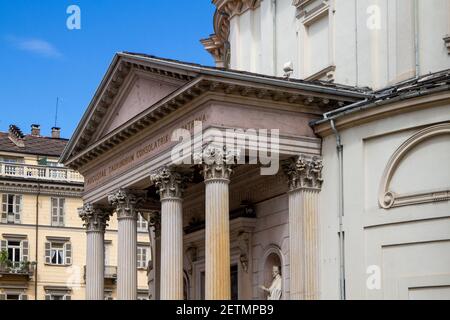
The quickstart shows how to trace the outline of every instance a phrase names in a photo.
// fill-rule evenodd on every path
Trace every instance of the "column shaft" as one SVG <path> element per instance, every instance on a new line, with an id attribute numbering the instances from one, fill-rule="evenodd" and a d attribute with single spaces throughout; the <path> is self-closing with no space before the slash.
<path id="1" fill-rule="evenodd" d="M 87 231 L 87 248 L 86 271 L 86 300 L 104 300 L 104 233 L 100 231 Z"/>
<path id="2" fill-rule="evenodd" d="M 183 234 L 182 211 L 182 201 L 178 198 L 161 199 L 161 273 L 160 294 L 161 300 L 183 300 Z"/>
<path id="3" fill-rule="evenodd" d="M 137 225 L 135 217 L 124 217 L 118 219 L 118 276 L 117 283 L 118 299 L 120 300 L 137 300 Z"/>
<path id="4" fill-rule="evenodd" d="M 291 291 L 291 300 L 310 299 L 318 299 L 319 284 L 318 281 L 318 260 L 319 244 L 318 231 L 318 191 L 311 189 L 299 189 L 289 193 L 289 219 L 290 241 L 290 265 L 291 273 L 290 277 Z"/>
<path id="5" fill-rule="evenodd" d="M 106 227 L 112 213 L 112 210 L 104 207 L 95 206 L 87 202 L 82 208 L 79 208 L 79 216 L 83 221 L 86 228 L 87 239 L 86 262 L 86 300 L 104 300 L 104 236 Z"/>
<path id="6" fill-rule="evenodd" d="M 230 266 L 230 243 L 229 220 L 229 179 L 214 179 L 212 180 L 206 180 L 206 190 L 205 194 L 206 202 L 205 208 L 206 216 L 206 268 L 205 272 L 206 278 L 206 300 L 229 300 L 231 297 Z"/>

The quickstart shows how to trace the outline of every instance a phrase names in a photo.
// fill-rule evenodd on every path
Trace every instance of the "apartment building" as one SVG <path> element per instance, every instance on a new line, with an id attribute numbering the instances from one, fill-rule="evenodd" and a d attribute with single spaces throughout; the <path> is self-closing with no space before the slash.
<path id="1" fill-rule="evenodd" d="M 24 134 L 17 126 L 11 125 L 8 132 L 0 132 L 0 189 L 1 211 L 0 236 L 1 244 L 0 253 L 0 300 L 81 300 L 85 298 L 86 230 L 82 221 L 78 216 L 78 209 L 84 205 L 82 199 L 84 180 L 80 174 L 61 165 L 58 160 L 68 141 L 60 137 L 60 128 L 52 128 L 51 137 L 42 136 L 39 125 L 32 125 L 30 134 Z M 105 299 L 114 299 L 116 295 L 117 261 L 117 221 L 112 217 L 105 235 Z M 147 222 L 140 216 L 138 223 L 138 267 L 139 299 L 148 299 L 147 267 L 150 256 Z"/>

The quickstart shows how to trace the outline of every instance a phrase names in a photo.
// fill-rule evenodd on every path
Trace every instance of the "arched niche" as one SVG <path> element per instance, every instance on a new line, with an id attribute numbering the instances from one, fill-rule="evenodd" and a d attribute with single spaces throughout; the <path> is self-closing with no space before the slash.
<path id="1" fill-rule="evenodd" d="M 259 282 L 258 286 L 263 285 L 267 287 L 271 285 L 273 277 L 272 276 L 272 270 L 273 266 L 279 266 L 282 279 L 283 279 L 282 289 L 283 293 L 281 299 L 285 299 L 286 295 L 286 274 L 284 268 L 284 257 L 280 248 L 276 245 L 272 244 L 267 247 L 264 251 L 263 257 L 260 261 L 259 271 L 260 273 Z M 267 299 L 267 294 L 261 289 L 258 296 L 262 299 Z"/>
<path id="2" fill-rule="evenodd" d="M 426 128 L 420 131 L 407 140 L 397 149 L 388 162 L 382 177 L 379 190 L 379 204 L 381 208 L 387 209 L 402 206 L 450 200 L 450 168 L 449 164 L 450 156 L 450 123 L 445 123 Z"/>

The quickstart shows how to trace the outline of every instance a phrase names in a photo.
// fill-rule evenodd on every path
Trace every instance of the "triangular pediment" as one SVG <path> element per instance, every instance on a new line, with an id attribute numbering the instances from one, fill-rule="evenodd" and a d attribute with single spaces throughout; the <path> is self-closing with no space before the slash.
<path id="1" fill-rule="evenodd" d="M 78 126 L 72 138 L 67 145 L 61 158 L 63 163 L 77 170 L 99 156 L 153 124 L 206 93 L 218 92 L 220 100 L 223 95 L 237 98 L 266 101 L 302 108 L 303 112 L 319 114 L 322 108 L 334 109 L 367 97 L 367 92 L 336 84 L 311 82 L 295 79 L 285 79 L 232 70 L 226 70 L 140 54 L 126 53 L 118 53 L 115 57 Z"/>
<path id="2" fill-rule="evenodd" d="M 98 132 L 92 137 L 91 144 L 112 132 L 128 121 L 146 110 L 156 103 L 182 86 L 185 83 L 177 80 L 170 80 L 156 75 L 148 74 L 144 71 L 133 72 L 125 82 L 117 96 L 102 121 L 99 125 Z"/>

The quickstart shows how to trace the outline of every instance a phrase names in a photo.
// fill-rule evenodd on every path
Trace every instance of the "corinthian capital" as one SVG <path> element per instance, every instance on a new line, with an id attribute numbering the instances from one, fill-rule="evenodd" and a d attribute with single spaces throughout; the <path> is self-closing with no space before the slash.
<path id="1" fill-rule="evenodd" d="M 160 169 L 156 173 L 151 174 L 150 179 L 152 183 L 156 186 L 157 192 L 160 196 L 161 200 L 173 198 L 182 198 L 183 192 L 186 187 L 187 180 L 189 180 L 187 176 L 180 173 L 176 171 L 172 168 L 165 167 Z"/>
<path id="2" fill-rule="evenodd" d="M 300 155 L 296 161 L 292 160 L 285 164 L 284 164 L 283 168 L 285 172 L 289 179 L 289 187 L 290 191 L 298 189 L 315 189 L 320 190 L 323 184 L 322 171 L 323 167 L 321 158 L 317 157 L 313 157 L 312 159 L 307 159 L 304 155 Z"/>
<path id="3" fill-rule="evenodd" d="M 91 204 L 85 204 L 83 207 L 78 209 L 79 216 L 84 222 L 83 226 L 86 227 L 87 231 L 94 231 L 105 232 L 106 227 L 108 226 L 108 222 L 112 213 L 112 209 L 100 207 L 97 207 Z"/>
<path id="4" fill-rule="evenodd" d="M 109 195 L 108 198 L 109 203 L 116 209 L 118 219 L 125 218 L 132 218 L 137 219 L 137 211 L 138 207 L 143 200 L 143 196 L 142 193 L 138 192 L 120 189 L 114 193 Z"/>
<path id="5" fill-rule="evenodd" d="M 223 148 L 212 146 L 207 146 L 202 153 L 194 155 L 194 159 L 195 163 L 203 163 L 203 173 L 205 181 L 212 180 L 216 180 L 222 179 L 229 180 L 231 175 L 233 171 L 232 168 L 235 164 L 236 154 Z"/>

